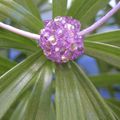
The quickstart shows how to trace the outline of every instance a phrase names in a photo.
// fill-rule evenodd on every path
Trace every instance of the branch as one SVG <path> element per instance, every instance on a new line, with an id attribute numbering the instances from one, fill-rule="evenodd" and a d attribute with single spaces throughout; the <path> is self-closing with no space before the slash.
<path id="1" fill-rule="evenodd" d="M 0 22 L 0 27 L 4 29 L 8 30 L 12 32 L 20 35 L 31 39 L 39 40 L 40 36 L 37 34 L 32 33 L 18 29 L 9 25 L 3 24 L 5 23 Z"/>
<path id="2" fill-rule="evenodd" d="M 79 32 L 79 35 L 83 36 L 92 32 L 96 29 L 98 28 L 103 24 L 113 15 L 120 9 L 120 2 L 118 2 L 118 4 L 112 9 L 104 16 L 99 20 L 95 23 L 89 27 Z"/>

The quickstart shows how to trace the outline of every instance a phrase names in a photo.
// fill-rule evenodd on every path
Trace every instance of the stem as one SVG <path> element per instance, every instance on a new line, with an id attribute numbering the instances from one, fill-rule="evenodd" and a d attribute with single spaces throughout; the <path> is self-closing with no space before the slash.
<path id="1" fill-rule="evenodd" d="M 99 20 L 95 23 L 89 27 L 79 32 L 79 35 L 83 36 L 92 32 L 103 24 L 113 15 L 120 9 L 120 2 L 118 2 L 118 4 L 112 9 L 104 16 Z"/>
<path id="2" fill-rule="evenodd" d="M 5 23 L 0 22 L 0 28 L 2 28 L 8 30 L 12 32 L 20 35 L 31 39 L 39 40 L 40 36 L 37 34 L 32 33 L 21 30 L 16 28 L 9 25 L 3 24 Z"/>

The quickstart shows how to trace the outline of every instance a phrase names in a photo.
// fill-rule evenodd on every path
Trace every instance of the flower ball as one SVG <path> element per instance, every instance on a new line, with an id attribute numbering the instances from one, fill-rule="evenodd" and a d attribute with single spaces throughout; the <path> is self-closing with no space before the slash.
<path id="1" fill-rule="evenodd" d="M 45 25 L 44 29 L 42 29 L 40 33 L 40 37 L 39 44 L 47 58 L 55 62 L 59 63 L 63 63 L 67 62 L 71 60 L 74 60 L 83 54 L 84 52 L 83 36 L 82 36 L 79 34 L 81 25 L 79 21 L 70 17 L 63 17 L 60 16 L 56 17 L 52 20 L 45 21 Z"/>

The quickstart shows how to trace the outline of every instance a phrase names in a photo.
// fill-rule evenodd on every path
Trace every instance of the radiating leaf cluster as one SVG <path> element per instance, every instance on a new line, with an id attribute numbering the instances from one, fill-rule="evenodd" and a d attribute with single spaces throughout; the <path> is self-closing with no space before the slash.
<path id="1" fill-rule="evenodd" d="M 8 49 L 13 48 L 17 49 L 28 56 L 25 60 L 19 63 L 13 62 L 0 56 L 0 74 L 4 74 L 0 78 L 0 120 L 119 120 L 120 118 L 120 114 L 119 116 L 120 108 L 119 110 L 120 103 L 113 98 L 109 100 L 104 100 L 99 94 L 95 87 L 104 87 L 108 88 L 111 93 L 115 93 L 111 86 L 115 84 L 120 84 L 120 77 L 119 72 L 116 74 L 111 74 L 105 73 L 101 75 L 88 77 L 76 63 L 72 62 L 65 64 L 60 65 L 52 62 L 46 59 L 42 52 L 35 41 L 18 35 L 2 29 L 0 27 L 0 48 Z M 39 8 L 47 1 L 45 0 L 0 0 L 0 20 L 6 22 L 7 19 L 9 19 L 10 24 L 19 28 L 39 34 L 40 29 L 44 28 L 44 23 L 41 17 Z M 106 65 L 106 63 L 119 69 L 120 67 L 120 30 L 110 32 L 90 35 L 85 38 L 85 54 L 86 54 L 95 58 Z M 53 18 L 57 16 L 63 16 L 68 15 L 80 20 L 83 29 L 94 22 L 96 18 L 96 13 L 107 5 L 108 0 L 100 1 L 102 0 L 73 0 L 71 4 L 70 8 L 68 8 L 68 4 L 69 0 L 53 0 L 52 7 L 52 14 Z M 93 86 L 92 81 L 94 84 Z"/>

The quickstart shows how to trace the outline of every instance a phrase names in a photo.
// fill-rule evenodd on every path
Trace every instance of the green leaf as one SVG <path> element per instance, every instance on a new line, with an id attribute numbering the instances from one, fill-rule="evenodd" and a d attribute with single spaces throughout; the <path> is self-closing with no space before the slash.
<path id="1" fill-rule="evenodd" d="M 5 15 L 0 15 L 0 21 L 4 20 L 6 17 Z"/>
<path id="2" fill-rule="evenodd" d="M 38 9 L 33 0 L 15 0 L 16 2 L 20 4 L 24 7 L 35 16 L 39 19 L 40 19 L 40 14 Z"/>
<path id="3" fill-rule="evenodd" d="M 120 47 L 119 47 L 112 45 L 104 43 L 93 41 L 85 41 L 85 53 L 90 56 L 94 57 L 106 62 L 119 68 L 120 68 L 120 63 L 119 65 L 120 59 Z"/>
<path id="4" fill-rule="evenodd" d="M 20 100 L 20 102 L 12 114 L 10 118 L 10 120 L 23 120 L 26 109 L 28 102 L 28 97 L 27 99 L 28 95 L 27 94 L 27 97 L 24 97 L 24 98 Z"/>
<path id="5" fill-rule="evenodd" d="M 88 78 L 80 68 L 74 63 L 69 63 L 71 64 L 64 64 L 63 66 L 59 65 L 57 66 L 56 75 L 56 102 L 56 120 L 118 120 L 113 112 L 108 106 L 99 94 L 93 85 Z"/>
<path id="6" fill-rule="evenodd" d="M 114 101 L 114 103 L 110 102 L 108 102 L 108 104 L 111 108 L 116 114 L 120 119 L 120 109 L 117 105 L 116 106 Z"/>
<path id="7" fill-rule="evenodd" d="M 115 92 L 119 92 L 119 89 L 116 89 L 114 86 L 118 85 L 119 87 L 120 83 L 120 74 L 118 73 L 116 74 L 103 74 L 96 76 L 90 76 L 90 78 L 94 85 L 98 88 L 99 86 L 99 88 L 103 87 L 101 88 L 106 88 L 109 93 L 109 94 L 112 96 L 110 97 L 115 99 Z"/>
<path id="8" fill-rule="evenodd" d="M 94 34 L 87 37 L 86 36 L 86 41 L 94 41 L 106 43 L 118 46 L 120 47 L 120 30 L 116 30 L 116 31 L 107 32 L 98 34 Z"/>
<path id="9" fill-rule="evenodd" d="M 14 33 L 10 32 L 6 30 L 0 29 L 0 48 L 14 48 L 23 50 L 32 53 L 30 52 L 34 52 L 40 48 L 38 47 L 37 49 L 37 44 L 32 40 L 18 35 Z"/>
<path id="10" fill-rule="evenodd" d="M 53 77 L 53 68 L 52 63 L 46 63 L 41 69 L 39 72 L 39 73 L 36 79 L 35 84 L 31 93 L 31 94 L 30 98 L 27 99 L 29 99 L 27 107 L 25 116 L 25 120 L 40 120 L 38 119 L 45 120 L 50 120 L 49 117 L 50 117 L 51 109 L 51 101 L 52 89 L 51 85 Z"/>
<path id="11" fill-rule="evenodd" d="M 3 66 L 0 66 L 0 76 L 4 73 L 9 70 L 9 69 Z"/>
<path id="12" fill-rule="evenodd" d="M 116 99 L 113 99 L 109 98 L 111 99 L 106 99 L 107 103 L 111 103 L 115 105 L 116 106 L 120 107 L 120 101 Z M 120 108 L 119 107 L 119 109 L 120 109 Z"/>
<path id="13" fill-rule="evenodd" d="M 73 2 L 69 10 L 68 9 L 68 14 L 66 15 L 71 16 L 72 16 L 77 19 L 81 21 L 79 22 L 81 22 L 83 27 L 85 27 L 91 24 L 92 23 L 91 20 L 96 17 L 96 13 L 107 4 L 109 0 L 103 0 L 105 1 L 99 0 L 73 0 Z"/>
<path id="14" fill-rule="evenodd" d="M 52 12 L 53 10 L 53 18 L 57 16 L 65 16 L 67 11 L 67 0 L 53 0 L 52 5 L 53 5 L 52 8 L 53 6 Z"/>
<path id="15" fill-rule="evenodd" d="M 120 74 L 104 74 L 96 76 L 91 76 L 90 78 L 96 87 L 107 87 L 120 84 Z"/>
<path id="16" fill-rule="evenodd" d="M 4 58 L 0 56 L 0 66 L 5 66 L 6 68 L 10 68 L 14 66 L 15 64 L 16 66 L 16 63 L 11 61 L 6 58 Z"/>
<path id="17" fill-rule="evenodd" d="M 116 19 L 115 20 L 120 26 L 120 11 L 116 11 L 118 12 L 114 15 Z M 120 0 L 116 0 L 117 3 L 120 2 Z M 110 7 L 111 9 L 111 6 Z"/>
<path id="18" fill-rule="evenodd" d="M 99 68 L 100 73 L 105 73 L 110 71 L 113 67 L 113 65 L 111 68 L 111 65 L 106 63 L 107 62 L 102 61 L 98 59 L 96 59 L 97 64 Z"/>
<path id="19" fill-rule="evenodd" d="M 56 104 L 56 120 L 85 120 L 84 112 L 83 109 L 80 96 L 79 91 L 80 90 L 78 86 L 79 85 L 77 80 L 73 77 L 75 77 L 73 73 L 71 72 L 69 67 L 68 65 L 64 65 L 64 66 L 59 65 L 58 67 L 57 65 L 56 74 L 56 94 L 55 92 L 56 98 L 55 100 Z"/>
<path id="20" fill-rule="evenodd" d="M 14 67 L 5 74 L 0 77 L 0 108 L 3 108 L 1 109 L 0 110 L 0 120 L 7 111 L 10 107 L 11 106 L 26 87 L 29 83 L 34 77 L 38 72 L 38 71 L 45 62 L 46 60 L 47 59 L 43 56 L 41 56 L 41 52 L 38 52 L 28 58 L 26 60 Z"/>
<path id="21" fill-rule="evenodd" d="M 93 41 L 105 43 L 113 45 L 118 46 L 120 47 L 120 30 L 116 30 L 116 31 L 107 32 L 98 34 L 94 34 L 87 37 L 86 38 L 85 40 L 88 41 Z M 108 64 L 105 64 L 107 63 L 100 60 L 97 60 L 97 64 L 98 64 L 101 71 L 101 72 L 105 73 L 103 72 L 107 72 L 111 69 L 110 68 Z"/>
<path id="22" fill-rule="evenodd" d="M 4 58 L 0 56 L 0 76 L 2 74 L 11 68 L 16 65 L 16 63 L 11 61 L 6 58 Z"/>
<path id="23" fill-rule="evenodd" d="M 33 2 L 37 5 L 35 6 L 39 6 L 39 7 L 46 3 L 47 2 L 49 1 L 45 0 L 33 0 Z"/>
<path id="24" fill-rule="evenodd" d="M 43 28 L 43 22 L 41 21 L 31 13 L 28 11 L 22 6 L 12 0 L 1 0 L 0 3 L 0 14 L 5 15 L 8 17 L 9 17 L 15 22 L 20 25 L 22 25 L 27 28 L 32 32 L 39 33 L 40 29 Z"/>

